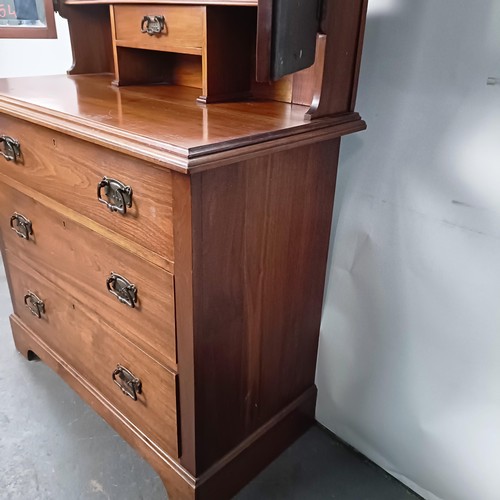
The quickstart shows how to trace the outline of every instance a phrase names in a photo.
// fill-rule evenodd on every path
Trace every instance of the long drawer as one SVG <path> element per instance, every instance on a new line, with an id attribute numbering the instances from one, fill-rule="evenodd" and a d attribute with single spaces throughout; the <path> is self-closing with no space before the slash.
<path id="1" fill-rule="evenodd" d="M 167 370 L 110 328 L 102 323 L 99 317 L 83 304 L 75 300 L 47 281 L 33 269 L 27 269 L 22 261 L 8 251 L 4 253 L 10 277 L 14 312 L 20 319 L 82 376 L 85 380 L 153 441 L 170 455 L 176 457 L 178 452 L 176 389 L 177 375 Z"/>
<path id="2" fill-rule="evenodd" d="M 173 276 L 167 272 L 115 245 L 105 238 L 5 185 L 0 184 L 0 228 L 5 248 L 19 257 L 25 267 L 34 267 L 43 276 L 65 292 L 75 297 L 101 316 L 102 320 L 161 362 L 176 368 L 176 355 Z M 111 280 L 111 273 L 121 276 L 134 285 L 136 302 L 129 305 L 113 295 L 120 283 Z M 123 295 L 127 300 L 127 291 Z"/>
<path id="3" fill-rule="evenodd" d="M 90 143 L 32 124 L 0 114 L 0 135 L 6 135 L 19 143 L 21 156 L 15 161 L 8 161 L 0 156 L 0 173 L 9 177 L 49 197 L 110 230 L 173 262 L 172 194 L 171 173 L 143 162 Z M 116 183 L 109 185 L 109 181 L 116 181 L 133 190 L 130 201 L 125 194 L 125 204 L 131 201 L 130 205 L 125 207 L 126 213 L 113 212 L 103 203 L 98 201 L 97 188 L 102 181 L 101 199 L 113 205 L 121 205 L 122 197 Z M 106 191 L 115 197 L 106 197 Z"/>

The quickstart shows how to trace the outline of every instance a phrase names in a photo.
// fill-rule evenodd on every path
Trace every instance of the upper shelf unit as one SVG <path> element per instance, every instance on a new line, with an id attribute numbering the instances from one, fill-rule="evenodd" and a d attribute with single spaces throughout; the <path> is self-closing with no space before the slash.
<path id="1" fill-rule="evenodd" d="M 68 19 L 75 63 L 69 74 L 79 74 L 115 72 L 115 85 L 169 84 L 200 88 L 199 102 L 206 103 L 253 98 L 274 100 L 310 106 L 306 119 L 353 112 L 367 5 L 367 0 L 189 0 L 138 1 L 134 0 L 65 0 L 58 8 L 62 16 Z"/>

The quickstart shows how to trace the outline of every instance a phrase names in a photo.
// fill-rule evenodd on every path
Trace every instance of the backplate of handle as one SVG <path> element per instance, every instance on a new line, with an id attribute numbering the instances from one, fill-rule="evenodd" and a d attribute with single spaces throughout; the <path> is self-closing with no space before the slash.
<path id="1" fill-rule="evenodd" d="M 24 297 L 24 302 L 26 306 L 30 311 L 33 315 L 40 319 L 45 312 L 45 305 L 43 301 L 33 292 L 28 290 L 28 291 Z"/>
<path id="2" fill-rule="evenodd" d="M 109 178 L 105 176 L 98 184 L 97 189 L 97 197 L 99 202 L 104 204 L 113 212 L 117 212 L 125 215 L 127 211 L 127 208 L 131 208 L 132 204 L 132 199 L 133 193 L 132 188 L 115 179 Z M 103 192 L 108 199 L 107 201 L 103 197 Z"/>
<path id="3" fill-rule="evenodd" d="M 136 308 L 137 298 L 137 289 L 135 285 L 128 280 L 122 276 L 116 273 L 112 272 L 106 281 L 106 285 L 108 292 L 115 296 L 120 302 L 132 308 Z"/>
<path id="4" fill-rule="evenodd" d="M 142 394 L 142 385 L 141 380 L 126 368 L 118 364 L 115 370 L 113 371 L 112 378 L 115 384 L 120 388 L 124 395 L 128 396 L 135 401 L 137 401 L 137 394 Z"/>
<path id="5" fill-rule="evenodd" d="M 165 30 L 166 34 L 166 24 L 165 19 L 163 15 L 147 15 L 142 18 L 141 24 L 141 32 L 153 36 L 161 33 Z"/>
<path id="6" fill-rule="evenodd" d="M 0 155 L 4 157 L 8 161 L 12 161 L 17 162 L 17 160 L 21 158 L 21 147 L 19 141 L 18 141 L 11 137 L 6 135 L 0 135 Z"/>
<path id="7" fill-rule="evenodd" d="M 13 231 L 15 231 L 18 236 L 24 239 L 29 240 L 31 235 L 33 234 L 32 225 L 31 221 L 23 215 L 19 213 L 15 212 L 10 219 L 10 226 Z"/>

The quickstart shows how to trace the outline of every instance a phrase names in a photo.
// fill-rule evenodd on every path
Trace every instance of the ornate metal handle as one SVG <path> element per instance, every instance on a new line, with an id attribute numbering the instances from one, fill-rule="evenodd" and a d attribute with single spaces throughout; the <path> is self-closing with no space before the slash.
<path id="1" fill-rule="evenodd" d="M 0 155 L 1 155 L 8 161 L 12 161 L 16 162 L 21 156 L 21 147 L 19 141 L 16 140 L 6 135 L 0 135 L 0 144 L 3 143 L 3 151 L 0 151 Z"/>
<path id="2" fill-rule="evenodd" d="M 133 193 L 131 187 L 125 185 L 120 181 L 110 178 L 105 177 L 98 183 L 97 190 L 97 197 L 99 202 L 104 204 L 113 212 L 118 212 L 124 215 L 126 214 L 127 208 L 131 208 L 132 204 L 132 197 Z M 109 201 L 103 200 L 102 193 L 103 188 L 105 195 Z"/>
<path id="3" fill-rule="evenodd" d="M 107 290 L 113 295 L 122 303 L 134 309 L 137 302 L 137 290 L 136 286 L 128 281 L 127 279 L 122 276 L 112 272 L 106 281 Z"/>
<path id="4" fill-rule="evenodd" d="M 118 364 L 115 370 L 113 371 L 112 378 L 114 382 L 121 390 L 125 395 L 129 397 L 135 401 L 137 401 L 137 394 L 142 394 L 142 385 L 141 380 L 133 375 L 129 370 L 122 366 Z"/>
<path id="5" fill-rule="evenodd" d="M 29 240 L 31 235 L 33 234 L 32 225 L 31 221 L 21 214 L 16 212 L 10 217 L 10 225 L 11 229 L 15 231 L 18 236 L 24 239 Z"/>
<path id="6" fill-rule="evenodd" d="M 153 15 L 155 16 L 144 16 L 141 22 L 141 32 L 146 33 L 151 36 L 159 34 L 165 29 L 166 33 L 166 25 L 164 16 L 160 15 L 160 16 Z"/>
<path id="7" fill-rule="evenodd" d="M 33 315 L 40 319 L 45 312 L 45 304 L 37 295 L 30 291 L 28 291 L 24 297 L 24 302 L 26 306 L 30 311 Z"/>

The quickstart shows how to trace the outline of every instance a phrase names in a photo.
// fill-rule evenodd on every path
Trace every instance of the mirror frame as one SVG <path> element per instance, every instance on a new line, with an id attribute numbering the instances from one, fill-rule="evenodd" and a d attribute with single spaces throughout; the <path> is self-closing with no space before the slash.
<path id="1" fill-rule="evenodd" d="M 44 4 L 46 19 L 46 27 L 20 26 L 0 26 L 0 39 L 53 39 L 57 38 L 53 0 L 44 0 Z"/>

